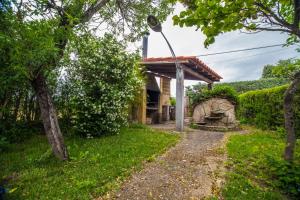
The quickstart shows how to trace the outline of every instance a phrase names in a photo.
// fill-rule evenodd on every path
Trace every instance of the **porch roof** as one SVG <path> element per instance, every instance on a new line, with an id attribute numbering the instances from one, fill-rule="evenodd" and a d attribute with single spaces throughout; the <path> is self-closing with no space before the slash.
<path id="1" fill-rule="evenodd" d="M 196 57 L 194 56 L 179 56 L 181 57 L 176 57 L 178 62 L 182 67 L 184 71 L 184 78 L 188 80 L 195 80 L 204 81 L 208 83 L 218 82 L 219 80 L 223 78 L 204 63 Z M 176 79 L 176 70 L 175 59 L 171 57 L 160 57 L 156 58 L 147 58 L 142 61 L 141 64 L 145 66 L 148 74 L 149 73 L 159 76 L 162 76 Z"/>

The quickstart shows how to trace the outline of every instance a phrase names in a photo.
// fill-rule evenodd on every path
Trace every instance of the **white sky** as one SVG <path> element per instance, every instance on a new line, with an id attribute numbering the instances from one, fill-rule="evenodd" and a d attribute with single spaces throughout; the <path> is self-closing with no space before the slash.
<path id="1" fill-rule="evenodd" d="M 275 32 L 263 32 L 255 34 L 249 34 L 241 33 L 238 31 L 224 34 L 217 37 L 215 43 L 206 49 L 203 44 L 205 37 L 200 31 L 195 31 L 195 27 L 189 28 L 181 28 L 178 26 L 173 26 L 172 17 L 175 13 L 179 13 L 183 8 L 181 5 L 177 5 L 174 14 L 168 17 L 168 19 L 162 25 L 163 31 L 170 42 L 175 52 L 176 56 L 192 56 L 196 55 L 248 48 L 285 43 L 288 35 Z M 296 46 L 291 47 L 277 47 L 243 52 L 213 56 L 201 57 L 199 58 L 224 78 L 221 82 L 227 82 L 243 80 L 252 80 L 259 79 L 264 65 L 269 64 L 274 64 L 279 60 L 299 56 L 299 52 L 296 52 Z M 160 34 L 152 31 L 150 31 L 148 50 L 148 57 L 166 57 L 171 55 L 166 43 Z M 172 80 L 171 87 L 171 93 L 173 97 L 176 93 L 175 80 Z M 198 82 L 185 80 L 185 86 L 196 84 Z"/>

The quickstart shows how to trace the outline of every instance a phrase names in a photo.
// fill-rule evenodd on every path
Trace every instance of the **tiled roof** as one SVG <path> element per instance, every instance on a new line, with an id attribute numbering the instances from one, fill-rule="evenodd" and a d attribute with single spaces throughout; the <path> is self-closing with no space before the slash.
<path id="1" fill-rule="evenodd" d="M 176 58 L 178 62 L 192 62 L 201 69 L 209 74 L 214 76 L 218 79 L 222 79 L 222 77 L 209 67 L 195 56 L 178 56 Z M 142 61 L 144 62 L 175 62 L 175 59 L 172 57 L 157 57 L 155 58 L 147 58 Z"/>

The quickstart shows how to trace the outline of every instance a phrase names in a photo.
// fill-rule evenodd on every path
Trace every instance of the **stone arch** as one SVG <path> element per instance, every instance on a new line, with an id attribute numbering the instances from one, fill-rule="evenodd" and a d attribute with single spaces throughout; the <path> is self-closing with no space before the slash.
<path id="1" fill-rule="evenodd" d="M 217 98 L 212 98 L 210 99 L 205 101 L 201 103 L 194 108 L 193 117 L 193 122 L 198 123 L 204 123 L 208 125 L 217 126 L 227 126 L 234 125 L 236 124 L 235 109 L 235 105 L 228 100 L 227 99 Z M 216 117 L 219 116 L 221 117 Z"/>

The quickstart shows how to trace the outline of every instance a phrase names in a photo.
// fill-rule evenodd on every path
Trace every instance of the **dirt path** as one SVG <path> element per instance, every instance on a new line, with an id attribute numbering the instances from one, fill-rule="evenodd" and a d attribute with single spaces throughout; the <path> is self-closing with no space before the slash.
<path id="1" fill-rule="evenodd" d="M 103 198 L 104 199 L 136 200 L 157 199 L 169 200 L 202 199 L 218 192 L 218 185 L 220 185 L 220 180 L 217 180 L 217 173 L 221 171 L 222 165 L 225 155 L 216 150 L 220 145 L 224 137 L 224 133 L 201 131 L 192 131 L 194 132 L 189 132 L 184 135 L 182 141 L 172 148 L 165 154 L 161 156 L 155 161 L 146 165 L 143 170 L 132 175 L 121 187 L 119 191 L 114 194 L 110 194 Z"/>

